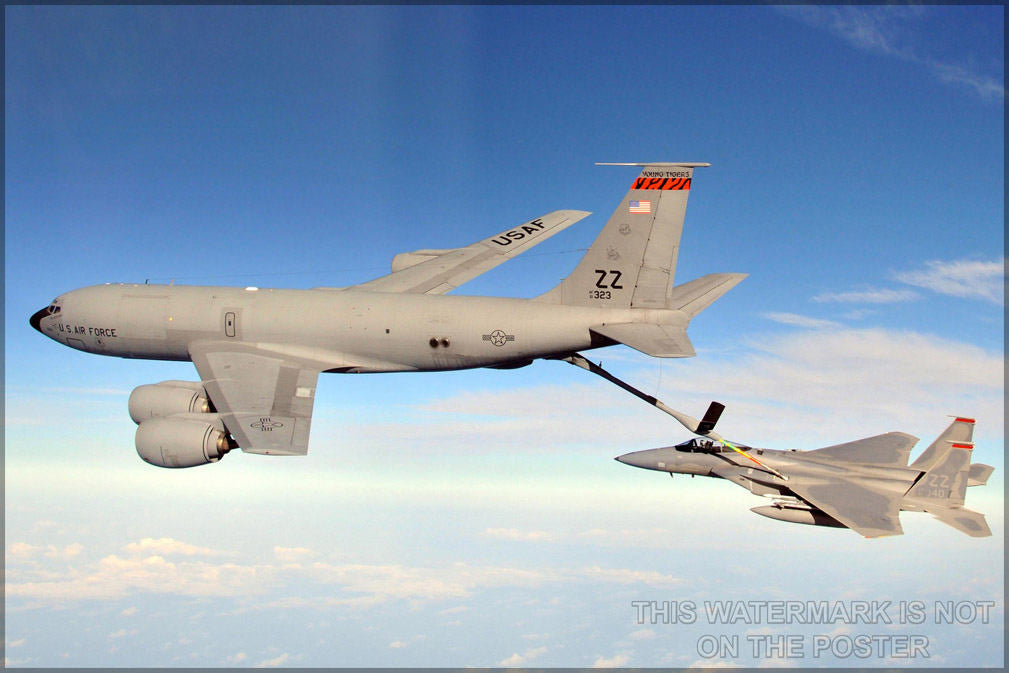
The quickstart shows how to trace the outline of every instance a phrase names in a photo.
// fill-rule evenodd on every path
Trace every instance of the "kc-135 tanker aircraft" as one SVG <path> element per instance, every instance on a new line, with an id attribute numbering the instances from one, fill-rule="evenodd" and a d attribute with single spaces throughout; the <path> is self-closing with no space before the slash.
<path id="1" fill-rule="evenodd" d="M 609 221 L 571 274 L 551 291 L 531 299 L 444 295 L 464 283 L 527 250 L 590 214 L 583 211 L 555 211 L 463 248 L 418 250 L 395 255 L 390 274 L 355 286 L 304 290 L 133 284 L 105 284 L 66 292 L 29 318 L 32 326 L 53 340 L 84 352 L 121 357 L 194 362 L 201 381 L 169 381 L 136 387 L 129 399 L 129 414 L 138 425 L 135 448 L 146 462 L 163 467 L 187 467 L 215 462 L 234 447 L 256 454 L 306 455 L 318 374 L 457 370 L 482 367 L 509 369 L 529 365 L 534 359 L 563 357 L 576 351 L 622 343 L 654 357 L 688 357 L 696 354 L 686 334 L 689 321 L 744 278 L 746 274 L 717 272 L 676 287 L 672 286 L 693 170 L 707 163 L 628 164 L 642 169 Z"/>
<path id="2" fill-rule="evenodd" d="M 979 463 L 971 463 L 975 419 L 957 417 L 947 428 L 912 464 L 908 465 L 909 454 L 919 439 L 903 432 L 892 432 L 810 451 L 761 449 L 729 442 L 713 431 L 725 406 L 713 401 L 701 421 L 670 407 L 621 380 L 577 353 L 562 359 L 599 375 L 674 417 L 691 432 L 700 436 L 674 446 L 634 452 L 618 456 L 616 460 L 631 466 L 675 474 L 701 475 L 729 480 L 761 496 L 774 498 L 773 504 L 752 508 L 752 512 L 775 519 L 796 523 L 848 528 L 868 538 L 904 534 L 899 519 L 899 511 L 926 511 L 939 520 L 974 538 L 992 535 L 983 514 L 964 508 L 966 487 L 984 485 L 995 468 Z"/>

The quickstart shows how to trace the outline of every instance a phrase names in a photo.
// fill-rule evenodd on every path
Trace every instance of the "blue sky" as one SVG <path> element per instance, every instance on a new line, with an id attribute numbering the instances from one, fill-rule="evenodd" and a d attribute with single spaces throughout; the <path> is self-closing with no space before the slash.
<path id="1" fill-rule="evenodd" d="M 660 666 L 699 663 L 696 642 L 705 632 L 743 636 L 755 626 L 636 624 L 632 600 L 997 600 L 994 623 L 921 627 L 933 644 L 928 661 L 858 660 L 857 665 L 1003 665 L 1004 44 L 1002 7 L 919 7 L 11 7 L 5 8 L 5 321 L 6 651 L 8 665 L 427 665 Z M 976 460 L 997 466 L 990 484 L 970 491 L 967 505 L 987 513 L 994 537 L 973 541 L 922 514 L 904 514 L 905 537 L 868 542 L 846 531 L 789 526 L 747 512 L 764 501 L 724 482 L 668 478 L 616 464 L 612 456 L 686 438 L 667 418 L 575 368 L 542 362 L 521 370 L 321 378 L 309 457 L 290 461 L 232 454 L 218 465 L 175 472 L 151 468 L 136 457 L 125 399 L 137 384 L 196 376 L 190 364 L 114 360 L 63 349 L 29 329 L 26 317 L 65 290 L 110 280 L 297 287 L 346 285 L 382 275 L 397 252 L 463 245 L 557 208 L 588 209 L 596 214 L 460 290 L 468 294 L 530 297 L 548 289 L 571 270 L 634 178 L 633 169 L 593 166 L 594 161 L 711 161 L 695 175 L 677 273 L 679 283 L 710 272 L 741 271 L 751 275 L 691 325 L 696 359 L 659 362 L 622 347 L 595 352 L 593 358 L 676 407 L 699 414 L 712 398 L 726 403 L 723 434 L 755 445 L 812 448 L 897 429 L 931 440 L 955 413 L 978 417 Z M 743 658 L 730 663 L 821 665 L 851 660 Z M 779 633 L 814 633 L 811 627 L 776 628 Z"/>

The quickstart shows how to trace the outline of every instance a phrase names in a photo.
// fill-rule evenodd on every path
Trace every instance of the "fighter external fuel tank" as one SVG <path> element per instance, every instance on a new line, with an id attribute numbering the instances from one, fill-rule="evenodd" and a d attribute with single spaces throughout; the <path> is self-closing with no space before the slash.
<path id="1" fill-rule="evenodd" d="M 767 505 L 753 508 L 750 511 L 769 518 L 795 523 L 835 527 L 846 527 L 822 511 L 807 508 L 772 505 Z"/>

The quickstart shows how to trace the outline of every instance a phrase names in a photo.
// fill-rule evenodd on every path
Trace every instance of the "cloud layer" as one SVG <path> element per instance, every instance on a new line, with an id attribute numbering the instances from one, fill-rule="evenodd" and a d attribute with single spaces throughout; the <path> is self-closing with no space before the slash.
<path id="1" fill-rule="evenodd" d="M 945 295 L 970 299 L 978 299 L 1000 305 L 1004 305 L 1005 281 L 1005 259 L 985 261 L 974 260 L 928 261 L 924 270 L 893 272 L 894 279 L 907 284 L 924 288 Z"/>
<path id="2" fill-rule="evenodd" d="M 828 31 L 857 49 L 894 58 L 921 66 L 929 71 L 941 82 L 969 90 L 984 100 L 1004 100 L 1006 91 L 1000 79 L 972 68 L 965 62 L 958 63 L 944 60 L 925 54 L 917 43 L 922 23 L 928 16 L 927 8 L 919 6 L 861 6 L 789 5 L 776 8 L 782 13 L 811 26 Z"/>

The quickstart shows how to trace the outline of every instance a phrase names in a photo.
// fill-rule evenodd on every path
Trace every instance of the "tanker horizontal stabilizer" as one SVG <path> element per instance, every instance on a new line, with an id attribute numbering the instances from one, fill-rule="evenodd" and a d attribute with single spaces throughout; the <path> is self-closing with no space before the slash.
<path id="1" fill-rule="evenodd" d="M 589 329 L 595 333 L 654 357 L 670 358 L 691 357 L 696 354 L 684 327 L 673 325 L 665 325 L 642 323 L 626 323 L 618 324 L 594 326 Z"/>
<path id="2" fill-rule="evenodd" d="M 715 301 L 737 285 L 749 275 L 744 273 L 716 273 L 703 276 L 679 286 L 674 287 L 668 301 L 668 308 L 684 312 L 690 320 L 707 308 Z"/>

